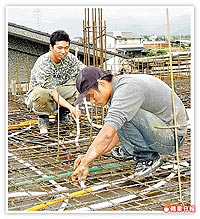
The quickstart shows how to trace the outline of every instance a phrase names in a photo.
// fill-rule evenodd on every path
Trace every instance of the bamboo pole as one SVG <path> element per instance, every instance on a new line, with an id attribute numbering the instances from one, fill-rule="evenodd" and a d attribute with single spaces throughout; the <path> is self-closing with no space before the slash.
<path id="1" fill-rule="evenodd" d="M 178 131 L 176 117 L 176 111 L 174 91 L 174 81 L 172 67 L 172 55 L 171 51 L 170 34 L 170 29 L 169 14 L 168 7 L 166 10 L 167 17 L 167 21 L 168 39 L 169 50 L 170 64 L 170 75 L 171 79 L 172 97 L 172 101 L 173 113 L 174 121 L 175 139 L 176 151 L 176 155 L 178 171 L 178 177 L 179 189 L 180 201 L 183 206 L 182 192 L 181 185 L 180 168 L 179 154 L 178 141 Z"/>

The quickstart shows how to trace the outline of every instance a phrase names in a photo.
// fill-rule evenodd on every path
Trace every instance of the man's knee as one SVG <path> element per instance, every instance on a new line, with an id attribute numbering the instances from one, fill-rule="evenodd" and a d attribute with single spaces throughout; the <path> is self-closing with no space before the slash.
<path id="1" fill-rule="evenodd" d="M 31 92 L 29 96 L 29 100 L 27 106 L 31 108 L 37 114 L 50 114 L 54 112 L 54 101 L 51 95 L 50 94 L 49 90 L 41 88 L 42 87 L 35 87 L 32 92 Z"/>
<path id="2" fill-rule="evenodd" d="M 58 88 L 58 91 L 60 95 L 61 96 L 69 102 L 71 103 L 74 102 L 75 98 L 76 100 L 77 91 L 75 86 L 62 86 Z"/>

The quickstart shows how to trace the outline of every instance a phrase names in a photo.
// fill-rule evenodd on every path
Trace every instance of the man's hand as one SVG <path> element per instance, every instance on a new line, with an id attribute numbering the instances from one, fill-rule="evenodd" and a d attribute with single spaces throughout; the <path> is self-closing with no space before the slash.
<path id="1" fill-rule="evenodd" d="M 74 165 L 74 170 L 76 170 L 76 168 L 80 165 L 81 161 L 84 156 L 85 155 L 79 155 L 77 159 L 75 160 Z"/>
<path id="2" fill-rule="evenodd" d="M 75 108 L 77 107 L 72 107 L 71 106 L 70 111 L 74 120 L 76 120 L 76 118 L 79 118 L 81 114 L 81 111 L 77 109 Z"/>
<path id="3" fill-rule="evenodd" d="M 89 166 L 87 166 L 79 165 L 73 173 L 71 177 L 72 181 L 75 181 L 76 179 L 80 182 L 78 183 L 81 184 L 81 181 L 85 181 L 85 180 L 89 173 Z"/>

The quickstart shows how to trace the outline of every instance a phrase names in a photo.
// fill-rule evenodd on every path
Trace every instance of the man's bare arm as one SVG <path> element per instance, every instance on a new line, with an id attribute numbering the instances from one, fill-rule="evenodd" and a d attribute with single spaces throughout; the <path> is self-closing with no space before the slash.
<path id="1" fill-rule="evenodd" d="M 81 113 L 78 109 L 78 112 L 74 106 L 73 106 L 68 102 L 61 96 L 58 94 L 57 90 L 53 90 L 52 92 L 51 90 L 51 94 L 53 98 L 58 104 L 59 101 L 59 105 L 63 107 L 68 108 L 72 114 L 72 116 L 75 120 L 77 116 L 79 117 Z"/>

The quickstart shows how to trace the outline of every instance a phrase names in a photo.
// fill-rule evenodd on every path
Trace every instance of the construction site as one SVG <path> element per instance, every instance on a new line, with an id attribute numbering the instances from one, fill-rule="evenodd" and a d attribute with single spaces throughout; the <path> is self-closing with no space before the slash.
<path id="1" fill-rule="evenodd" d="M 54 115 L 50 115 L 50 131 L 46 134 L 40 134 L 37 122 L 37 115 L 28 110 L 24 102 L 24 96 L 28 90 L 31 66 L 28 65 L 20 70 L 20 60 L 16 58 L 14 67 L 8 70 L 8 77 L 7 136 L 7 209 L 8 213 L 17 212 L 33 212 L 37 211 L 52 212 L 86 212 L 90 211 L 105 212 L 163 212 L 165 207 L 176 206 L 194 206 L 193 181 L 193 165 L 192 126 L 189 122 L 186 140 L 177 154 L 169 155 L 161 155 L 164 164 L 149 176 L 139 179 L 133 179 L 135 161 L 124 161 L 120 162 L 112 158 L 109 152 L 94 161 L 89 170 L 90 174 L 87 178 L 84 189 L 77 183 L 72 182 L 71 178 L 74 162 L 79 155 L 85 154 L 91 143 L 103 125 L 108 108 L 97 107 L 86 101 L 79 107 L 81 115 L 78 121 L 72 120 L 68 123 L 57 122 Z M 102 9 L 84 9 L 85 16 L 83 20 L 83 44 L 84 64 L 99 66 L 102 70 L 111 69 L 114 75 L 125 74 L 149 74 L 159 78 L 167 83 L 170 87 L 174 86 L 174 90 L 181 99 L 190 115 L 191 111 L 191 52 L 178 53 L 170 55 L 154 57 L 123 59 L 122 63 L 108 64 L 108 58 L 114 58 L 117 54 L 108 54 L 106 50 L 106 23 L 103 19 Z"/>

